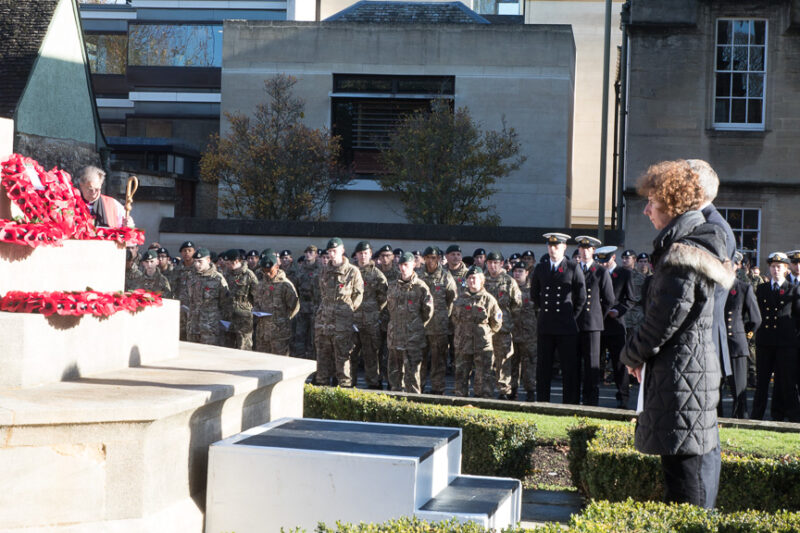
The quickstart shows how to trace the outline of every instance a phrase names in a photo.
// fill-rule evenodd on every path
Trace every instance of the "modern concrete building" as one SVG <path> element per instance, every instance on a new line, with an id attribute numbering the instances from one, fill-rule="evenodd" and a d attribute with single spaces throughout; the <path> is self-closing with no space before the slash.
<path id="1" fill-rule="evenodd" d="M 800 249 L 800 237 L 795 229 L 800 219 L 797 208 L 800 191 L 797 151 L 800 137 L 800 0 L 765 1 L 629 0 L 629 15 L 622 22 L 629 44 L 626 132 L 624 166 L 626 246 L 649 251 L 655 232 L 642 211 L 644 203 L 635 193 L 636 180 L 653 162 L 681 158 L 706 159 L 718 173 L 722 184 L 715 205 L 725 214 L 737 238 L 739 249 L 763 266 L 767 255 L 772 251 Z"/>
<path id="2" fill-rule="evenodd" d="M 376 22 L 366 2 L 358 5 L 325 22 L 225 22 L 222 79 L 222 112 L 252 113 L 257 103 L 264 101 L 263 80 L 282 72 L 296 77 L 295 94 L 306 101 L 305 121 L 312 127 L 328 127 L 344 138 L 344 157 L 353 162 L 362 179 L 356 179 L 349 189 L 335 194 L 330 210 L 331 221 L 405 222 L 400 205 L 392 196 L 382 191 L 374 180 L 376 145 L 370 138 L 357 136 L 375 118 L 383 132 L 400 114 L 438 98 L 448 99 L 455 107 L 468 107 L 474 119 L 487 129 L 501 129 L 503 120 L 517 131 L 527 163 L 499 184 L 499 190 L 492 199 L 505 226 L 562 226 L 569 225 L 572 193 L 571 162 L 575 64 L 575 49 L 571 28 L 559 25 L 492 24 L 464 7 L 453 8 L 453 4 L 384 3 L 384 8 L 397 10 L 386 22 Z"/>

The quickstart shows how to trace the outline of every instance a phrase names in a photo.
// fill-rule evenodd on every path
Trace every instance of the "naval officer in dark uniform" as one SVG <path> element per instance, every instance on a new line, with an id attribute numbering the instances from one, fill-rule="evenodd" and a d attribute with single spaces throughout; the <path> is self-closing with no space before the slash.
<path id="1" fill-rule="evenodd" d="M 623 316 L 634 306 L 634 288 L 632 278 L 632 270 L 618 266 L 616 262 L 617 246 L 605 246 L 597 249 L 595 253 L 596 261 L 605 267 L 611 278 L 614 295 L 614 302 L 605 316 L 600 348 L 601 357 L 607 350 L 611 360 L 614 380 L 617 390 L 616 394 L 617 408 L 627 409 L 629 397 L 630 377 L 625 366 L 620 360 L 619 355 L 625 344 L 626 336 L 626 329 Z"/>
<path id="2" fill-rule="evenodd" d="M 563 403 L 577 404 L 579 400 L 579 365 L 577 353 L 577 319 L 586 302 L 585 280 L 582 271 L 575 262 L 565 257 L 566 242 L 571 236 L 561 233 L 548 233 L 543 235 L 547 240 L 548 256 L 535 266 L 531 282 L 531 298 L 538 311 L 538 351 L 536 385 L 536 400 L 549 403 L 554 355 L 558 351 L 563 379 Z"/>
<path id="3" fill-rule="evenodd" d="M 757 384 L 753 404 L 752 419 L 762 420 L 765 412 L 770 381 L 774 372 L 774 381 L 771 411 L 772 420 L 781 421 L 800 422 L 800 397 L 797 384 L 797 357 L 798 345 L 796 321 L 800 314 L 800 295 L 795 287 L 791 286 L 786 277 L 788 270 L 789 258 L 782 252 L 773 252 L 768 258 L 770 280 L 756 287 L 756 296 L 763 322 L 756 335 L 756 376 Z"/>
<path id="4" fill-rule="evenodd" d="M 755 294 L 751 284 L 736 278 L 733 286 L 729 289 L 725 307 L 726 325 L 732 374 L 726 378 L 733 397 L 733 407 L 732 418 L 747 418 L 747 399 L 746 394 L 749 348 L 749 340 L 761 324 L 761 316 Z M 742 257 L 740 252 L 735 253 L 735 263 L 741 261 Z M 724 416 L 722 409 L 722 401 L 720 400 L 718 414 Z"/>

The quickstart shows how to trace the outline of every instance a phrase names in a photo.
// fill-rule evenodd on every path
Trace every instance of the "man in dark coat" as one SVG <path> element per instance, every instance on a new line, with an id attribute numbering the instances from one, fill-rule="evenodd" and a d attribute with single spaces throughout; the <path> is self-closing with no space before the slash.
<path id="1" fill-rule="evenodd" d="M 558 351 L 563 379 L 563 403 L 577 404 L 580 400 L 576 393 L 579 387 L 579 369 L 577 351 L 577 319 L 586 301 L 585 281 L 582 271 L 576 263 L 565 257 L 566 243 L 570 236 L 559 233 L 548 233 L 543 235 L 547 240 L 548 256 L 535 266 L 531 282 L 531 299 L 538 310 L 538 352 L 536 382 L 536 401 L 549 403 L 554 355 Z"/>
<path id="2" fill-rule="evenodd" d="M 728 377 L 728 384 L 733 397 L 733 406 L 732 417 L 737 418 L 747 418 L 747 402 L 746 389 L 748 373 L 749 340 L 761 324 L 761 316 L 755 294 L 750 284 L 737 278 L 728 293 L 725 309 L 729 351 L 731 358 L 732 375 Z M 724 416 L 722 409 L 722 401 L 720 401 L 718 412 L 719 416 Z M 741 253 L 735 252 L 740 257 Z"/>
<path id="3" fill-rule="evenodd" d="M 601 355 L 608 351 L 612 364 L 614 381 L 617 389 L 616 396 L 617 408 L 626 408 L 629 400 L 630 378 L 625 365 L 621 363 L 619 356 L 625 344 L 626 332 L 624 317 L 628 310 L 634 306 L 634 290 L 632 276 L 632 270 L 618 266 L 616 262 L 616 246 L 605 246 L 596 250 L 597 262 L 604 266 L 611 277 L 614 295 L 614 302 L 605 317 L 603 331 L 601 335 Z"/>
<path id="4" fill-rule="evenodd" d="M 579 329 L 578 342 L 579 363 L 581 367 L 582 399 L 584 405 L 598 406 L 599 402 L 599 388 L 601 376 L 600 365 L 600 345 L 601 333 L 604 328 L 604 317 L 614 303 L 614 294 L 611 278 L 605 268 L 594 261 L 594 252 L 601 241 L 592 237 L 583 235 L 577 237 L 579 264 L 585 279 L 587 299 L 577 320 Z"/>

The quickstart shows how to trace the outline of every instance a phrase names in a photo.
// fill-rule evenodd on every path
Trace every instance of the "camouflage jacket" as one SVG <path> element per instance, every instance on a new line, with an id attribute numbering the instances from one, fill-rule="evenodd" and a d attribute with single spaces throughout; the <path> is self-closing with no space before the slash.
<path id="1" fill-rule="evenodd" d="M 379 318 L 381 310 L 385 307 L 387 299 L 388 283 L 385 277 L 377 266 L 372 261 L 366 265 L 359 268 L 364 284 L 364 293 L 361 305 L 355 314 L 355 320 L 357 324 L 365 324 L 369 322 L 376 322 Z"/>
<path id="2" fill-rule="evenodd" d="M 426 334 L 431 335 L 447 335 L 450 331 L 450 316 L 452 312 L 452 305 L 458 295 L 456 284 L 451 275 L 443 268 L 439 267 L 431 273 L 427 272 L 427 268 L 424 265 L 420 270 L 419 277 L 428 287 L 433 298 L 434 312 L 433 317 L 426 326 Z"/>
<path id="3" fill-rule="evenodd" d="M 462 261 L 455 269 L 451 269 L 447 266 L 448 273 L 452 276 L 457 287 L 458 294 L 460 294 L 466 290 L 466 276 L 468 268 Z"/>
<path id="4" fill-rule="evenodd" d="M 339 333 L 352 332 L 354 323 L 354 314 L 361 304 L 364 291 L 364 283 L 359 269 L 350 263 L 347 258 L 343 258 L 342 264 L 337 267 L 329 264 L 324 267 L 319 278 L 320 304 L 315 317 L 315 327 L 320 327 L 327 331 Z"/>
<path id="5" fill-rule="evenodd" d="M 157 269 L 152 276 L 148 276 L 146 272 L 142 273 L 135 288 L 138 288 L 161 294 L 163 298 L 172 298 L 170 283 L 166 277 Z"/>
<path id="6" fill-rule="evenodd" d="M 258 280 L 253 272 L 246 264 L 242 264 L 241 268 L 233 271 L 226 272 L 225 276 L 230 293 L 230 304 L 231 308 L 227 314 L 233 318 L 251 318 L 255 293 L 255 288 L 258 283 Z"/>
<path id="7" fill-rule="evenodd" d="M 265 319 L 276 324 L 287 323 L 300 311 L 300 305 L 297 293 L 294 286 L 288 278 L 283 270 L 279 270 L 275 277 L 271 280 L 266 278 L 259 282 L 254 290 L 254 306 L 256 310 L 272 314 L 268 317 L 263 317 L 259 320 Z"/>
<path id="8" fill-rule="evenodd" d="M 530 297 L 530 282 L 526 282 L 520 289 L 522 296 L 522 304 L 518 314 L 514 323 L 513 334 L 514 342 L 531 343 L 537 343 L 537 318 L 534 304 Z"/>
<path id="9" fill-rule="evenodd" d="M 319 289 L 319 275 L 321 271 L 321 262 L 318 260 L 312 264 L 302 263 L 296 271 L 296 278 L 297 282 L 295 286 L 300 300 L 300 311 L 304 313 L 313 313 L 319 305 L 320 296 Z"/>
<path id="10" fill-rule="evenodd" d="M 425 334 L 425 326 L 430 320 L 434 313 L 434 304 L 428 285 L 419 278 L 416 273 L 413 273 L 408 281 L 399 279 L 389 285 L 387 300 L 387 305 L 390 317 L 387 333 L 387 344 L 391 347 L 422 349 L 426 343 Z"/>
<path id="11" fill-rule="evenodd" d="M 454 341 L 457 351 L 464 353 L 474 353 L 475 346 L 491 344 L 493 334 L 502 328 L 503 314 L 494 297 L 485 290 L 481 290 L 473 294 L 467 290 L 458 297 L 454 303 L 452 317 L 454 325 Z"/>
<path id="12" fill-rule="evenodd" d="M 379 267 L 379 269 L 384 276 L 389 284 L 390 284 L 400 278 L 400 273 L 399 269 L 396 265 L 392 265 L 390 269 L 386 271 Z"/>
<path id="13" fill-rule="evenodd" d="M 229 307 L 229 295 L 228 286 L 223 275 L 217 271 L 215 266 L 211 265 L 205 272 L 193 274 L 187 281 L 186 290 L 188 303 L 187 326 L 187 332 L 191 334 L 216 333 L 221 332 L 220 320 L 227 317 L 224 313 Z"/>
<path id="14" fill-rule="evenodd" d="M 125 291 L 131 291 L 136 289 L 141 288 L 142 279 L 144 275 L 139 269 L 133 266 L 129 269 L 126 268 L 125 275 L 125 286 L 124 284 Z"/>
<path id="15" fill-rule="evenodd" d="M 511 276 L 504 272 L 500 272 L 496 277 L 487 274 L 484 288 L 488 292 L 495 298 L 503 313 L 502 327 L 500 331 L 506 333 L 511 333 L 514 328 L 514 323 L 522 305 L 522 294 L 516 281 Z"/>
<path id="16" fill-rule="evenodd" d="M 182 305 L 188 306 L 188 284 L 191 277 L 195 275 L 195 271 L 193 265 L 186 267 L 182 262 L 175 268 L 176 274 L 175 273 L 176 284 L 172 288 L 174 298 L 179 299 Z"/>

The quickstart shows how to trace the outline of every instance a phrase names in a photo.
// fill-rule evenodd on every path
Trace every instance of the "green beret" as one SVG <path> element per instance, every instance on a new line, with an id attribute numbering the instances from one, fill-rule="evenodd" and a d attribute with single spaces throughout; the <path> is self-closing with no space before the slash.
<path id="1" fill-rule="evenodd" d="M 453 245 L 448 246 L 445 253 L 448 254 L 452 252 L 457 252 L 461 253 L 462 251 L 460 245 L 456 244 L 451 244 Z"/>
<path id="2" fill-rule="evenodd" d="M 413 254 L 409 252 L 405 252 L 400 256 L 399 261 L 398 263 L 401 264 L 411 262 L 415 262 L 415 258 Z"/>
<path id="3" fill-rule="evenodd" d="M 433 255 L 434 256 L 440 256 L 441 254 L 439 248 L 435 246 L 429 246 L 423 251 L 423 256 Z"/>
<path id="4" fill-rule="evenodd" d="M 361 252 L 367 250 L 371 250 L 371 246 L 369 242 L 367 241 L 361 241 L 357 243 L 357 244 L 354 251 L 356 253 Z"/>
<path id="5" fill-rule="evenodd" d="M 267 249 L 261 256 L 259 263 L 259 268 L 271 268 L 278 263 L 278 257 L 276 253 L 271 249 Z"/>
<path id="6" fill-rule="evenodd" d="M 340 238 L 336 237 L 334 237 L 329 240 L 326 246 L 326 250 L 331 250 L 329 249 L 335 248 L 339 246 L 343 246 L 343 242 Z"/>
<path id="7" fill-rule="evenodd" d="M 206 257 L 211 257 L 211 253 L 210 252 L 207 248 L 197 248 L 192 258 L 199 259 Z"/>
<path id="8" fill-rule="evenodd" d="M 153 260 L 158 259 L 158 255 L 156 250 L 148 250 L 143 254 L 142 259 L 142 261 Z"/>
<path id="9" fill-rule="evenodd" d="M 466 276 L 467 277 L 478 274 L 483 274 L 483 270 L 481 267 L 472 265 L 468 270 Z"/>
<path id="10" fill-rule="evenodd" d="M 491 251 L 487 256 L 487 261 L 496 260 L 503 261 L 503 257 L 501 253 L 495 251 Z"/>
<path id="11" fill-rule="evenodd" d="M 385 245 L 378 249 L 377 252 L 378 254 L 386 252 L 394 253 L 392 248 L 389 244 L 385 244 Z"/>

